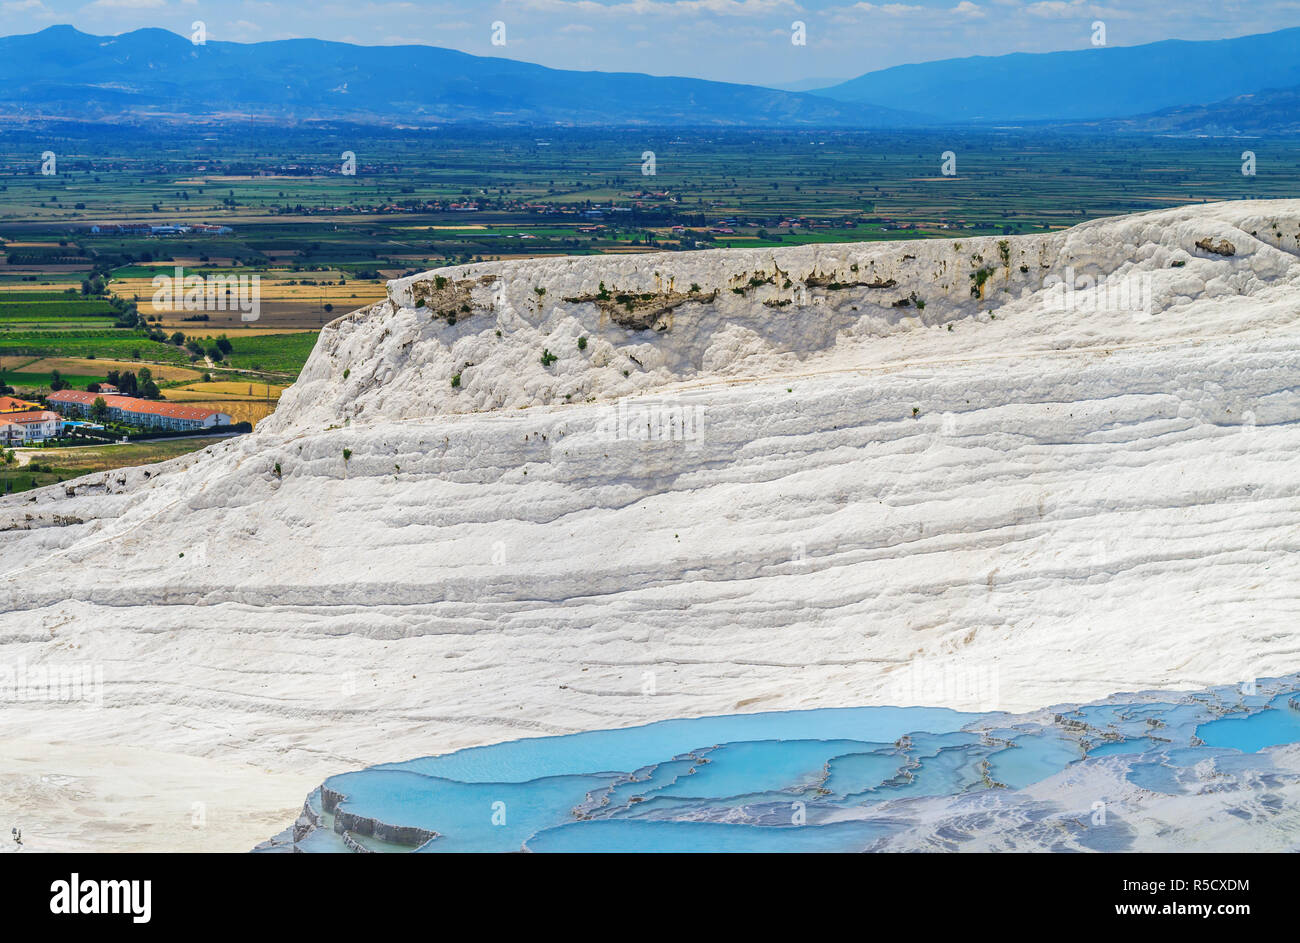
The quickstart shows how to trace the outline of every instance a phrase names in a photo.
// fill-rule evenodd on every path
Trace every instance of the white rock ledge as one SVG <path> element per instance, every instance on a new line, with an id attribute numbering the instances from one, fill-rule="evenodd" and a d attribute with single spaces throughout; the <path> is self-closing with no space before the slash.
<path id="1" fill-rule="evenodd" d="M 249 848 L 294 817 L 302 796 L 331 773 L 501 739 L 711 713 L 888 703 L 1025 710 L 1140 688 L 1205 686 L 1296 671 L 1300 606 L 1300 201 L 1254 201 L 1189 207 L 1094 222 L 1050 235 L 556 259 L 460 266 L 391 283 L 389 300 L 331 322 L 283 405 L 252 434 L 163 465 L 100 475 L 0 501 L 0 667 L 102 667 L 102 703 L 8 699 L 0 712 L 0 806 L 20 809 L 29 848 Z M 1140 312 L 1067 308 L 1044 284 L 1072 275 L 1146 280 L 1152 304 Z M 669 437 L 644 438 L 641 429 L 668 417 Z M 192 827 L 193 803 L 206 809 L 204 828 Z M 52 774 L 65 786 L 33 788 Z"/>

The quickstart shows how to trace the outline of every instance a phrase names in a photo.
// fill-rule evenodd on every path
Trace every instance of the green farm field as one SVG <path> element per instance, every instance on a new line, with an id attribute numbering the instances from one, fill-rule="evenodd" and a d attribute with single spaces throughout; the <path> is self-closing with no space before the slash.
<path id="1" fill-rule="evenodd" d="M 213 438 L 194 437 L 154 440 L 138 443 L 30 449 L 23 456 L 30 460 L 23 466 L 15 460 L 0 464 L 0 494 L 21 492 L 101 471 L 157 463 L 195 451 L 213 443 Z"/>
<path id="2" fill-rule="evenodd" d="M 1044 232 L 1098 217 L 1205 201 L 1293 195 L 1300 187 L 1300 145 L 1286 139 L 1252 142 L 1259 158 L 1256 177 L 1240 174 L 1241 142 L 1203 138 L 1110 137 L 1055 130 L 879 131 L 803 130 L 599 131 L 564 129 L 397 131 L 345 125 L 279 130 L 213 123 L 192 129 L 56 129 L 60 174 L 43 178 L 31 158 L 49 145 L 50 129 L 15 128 L 0 144 L 0 363 L 5 383 L 39 393 L 49 377 L 16 365 L 20 358 L 79 358 L 65 378 L 77 387 L 103 378 L 93 359 L 191 367 L 216 381 L 293 382 L 325 322 L 384 297 L 385 280 L 449 264 L 496 259 Z M 153 277 L 186 274 L 260 277 L 261 316 L 247 323 L 237 311 L 190 311 L 153 304 Z M 357 153 L 357 175 L 342 175 L 338 155 L 345 149 Z M 939 171 L 946 150 L 956 153 L 956 176 Z M 642 174 L 641 154 L 656 153 L 656 173 Z M 148 226 L 200 226 L 189 232 L 152 233 Z M 117 327 L 125 307 L 139 323 Z M 232 348 L 212 357 L 219 337 Z"/>

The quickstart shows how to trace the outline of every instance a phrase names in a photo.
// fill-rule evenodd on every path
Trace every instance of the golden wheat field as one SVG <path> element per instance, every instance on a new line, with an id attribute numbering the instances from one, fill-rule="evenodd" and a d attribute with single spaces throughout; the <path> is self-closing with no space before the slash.
<path id="1" fill-rule="evenodd" d="M 138 374 L 142 367 L 148 367 L 156 381 L 198 380 L 201 373 L 183 367 L 135 361 L 61 357 L 51 357 L 31 361 L 21 367 L 22 371 L 33 373 L 47 373 L 55 369 L 63 374 L 73 376 L 104 376 L 108 371 L 131 372 Z"/>
<path id="2" fill-rule="evenodd" d="M 215 381 L 189 384 L 183 387 L 168 388 L 162 391 L 166 400 L 218 411 L 229 414 L 234 422 L 249 422 L 255 424 L 273 411 L 284 387 L 280 386 L 236 381 Z"/>
<path id="3" fill-rule="evenodd" d="M 278 385 L 243 381 L 213 381 L 188 384 L 168 392 L 191 392 L 205 396 L 262 399 L 276 400 L 286 387 Z"/>
<path id="4" fill-rule="evenodd" d="M 348 280 L 346 273 L 331 271 L 300 273 L 250 270 L 239 274 L 259 275 L 260 312 L 257 321 L 243 321 L 235 296 L 231 296 L 233 311 L 186 311 L 175 302 L 155 310 L 152 277 L 115 278 L 109 289 L 120 298 L 137 301 L 141 313 L 148 317 L 160 316 L 163 329 L 208 337 L 218 333 L 269 333 L 316 328 L 338 316 L 386 298 L 386 283 L 381 280 Z M 168 275 L 173 271 L 174 263 L 154 264 L 160 274 Z M 197 314 L 207 314 L 208 321 L 185 321 Z M 189 268 L 187 274 L 205 274 L 202 268 Z"/>
<path id="5" fill-rule="evenodd" d="M 217 400 L 201 400 L 186 404 L 202 408 L 210 409 L 230 415 L 235 423 L 248 422 L 254 425 L 274 411 L 275 404 L 262 401 Z"/>

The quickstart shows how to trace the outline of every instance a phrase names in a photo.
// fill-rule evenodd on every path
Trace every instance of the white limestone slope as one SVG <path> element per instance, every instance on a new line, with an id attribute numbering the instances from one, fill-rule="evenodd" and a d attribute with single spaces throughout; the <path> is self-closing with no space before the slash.
<path id="1" fill-rule="evenodd" d="M 884 703 L 1023 710 L 1142 688 L 1203 686 L 1294 671 L 1300 655 L 1300 469 L 1300 200 L 1194 206 L 1090 223 L 1046 236 L 554 259 L 462 266 L 392 283 L 389 300 L 331 323 L 299 380 L 257 432 L 162 466 L 112 473 L 0 501 L 0 666 L 103 666 L 103 704 L 0 701 L 0 821 L 21 820 L 29 847 L 246 849 L 290 821 L 305 794 L 329 773 L 501 739 L 710 713 Z M 1151 307 L 1140 312 L 1066 308 L 1044 279 L 1072 274 L 1150 284 Z M 641 432 L 664 416 L 687 423 L 686 438 Z M 149 800 L 134 799 L 130 784 L 149 781 Z"/>

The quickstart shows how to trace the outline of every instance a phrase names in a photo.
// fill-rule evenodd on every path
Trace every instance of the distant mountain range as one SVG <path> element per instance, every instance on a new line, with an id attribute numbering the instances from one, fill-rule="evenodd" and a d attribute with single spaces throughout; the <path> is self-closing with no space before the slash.
<path id="1" fill-rule="evenodd" d="M 942 60 L 875 71 L 815 93 L 844 102 L 885 103 L 900 110 L 924 113 L 944 122 L 985 121 L 1028 121 L 1120 118 L 1178 106 L 1215 102 L 1267 88 L 1283 88 L 1300 84 L 1300 27 L 1271 33 L 1221 40 L 1192 42 L 1171 40 L 1130 47 L 1103 47 L 1072 51 Z"/>
<path id="2" fill-rule="evenodd" d="M 1179 106 L 1150 114 L 1098 123 L 1098 127 L 1105 130 L 1190 135 L 1300 135 L 1300 86 L 1283 89 L 1270 89 L 1237 96 L 1211 104 Z"/>
<path id="3" fill-rule="evenodd" d="M 51 118 L 84 121 L 136 121 L 255 118 L 285 122 L 331 120 L 410 125 L 468 122 L 492 125 L 709 126 L 892 128 L 979 123 L 1091 123 L 1112 130 L 1184 133 L 1297 133 L 1296 88 L 1300 86 L 1300 28 L 1232 39 L 1197 42 L 1170 40 L 1141 46 L 944 60 L 885 69 L 811 92 L 633 73 L 577 72 L 422 45 L 372 47 L 309 39 L 242 44 L 212 41 L 197 47 L 186 38 L 157 28 L 101 38 L 58 25 L 33 34 L 0 38 L 0 116 L 11 120 Z"/>
<path id="4" fill-rule="evenodd" d="M 0 38 L 0 113 L 83 119 L 175 115 L 279 117 L 286 120 L 339 119 L 416 124 L 449 121 L 615 125 L 791 125 L 869 127 L 910 125 L 922 120 L 893 109 L 753 86 L 639 74 L 565 71 L 496 57 L 481 57 L 434 46 L 361 46 L 307 38 L 247 44 L 211 41 L 199 46 L 171 32 L 149 28 L 111 37 L 90 36 L 69 26 L 54 26 L 38 33 Z"/>

